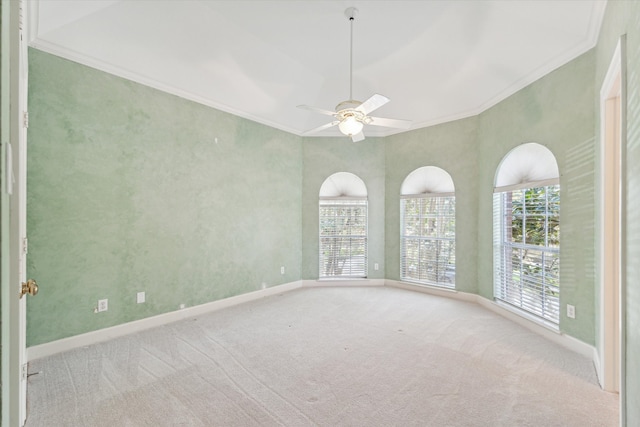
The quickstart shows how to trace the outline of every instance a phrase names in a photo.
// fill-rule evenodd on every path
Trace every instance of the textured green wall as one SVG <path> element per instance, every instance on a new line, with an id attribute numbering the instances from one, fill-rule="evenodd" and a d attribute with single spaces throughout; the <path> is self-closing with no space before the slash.
<path id="1" fill-rule="evenodd" d="M 191 306 L 246 292 L 300 279 L 301 257 L 301 214 L 302 150 L 299 137 L 230 115 L 36 50 L 30 50 L 30 108 L 28 194 L 29 277 L 37 278 L 42 292 L 28 304 L 28 346 L 175 310 L 183 303 Z M 92 309 L 101 298 L 109 298 L 109 311 L 95 314 Z M 147 303 L 135 304 L 137 291 L 146 291 Z M 286 266 L 286 275 L 280 275 L 280 266 Z"/>
<path id="2" fill-rule="evenodd" d="M 332 174 L 338 172 L 350 172 L 360 177 L 368 189 L 368 278 L 375 279 L 385 278 L 385 253 L 384 242 L 385 220 L 385 151 L 384 140 L 377 138 L 366 138 L 364 142 L 354 143 L 345 138 L 303 138 L 303 151 L 302 240 L 303 244 L 302 265 L 302 278 L 307 279 L 317 279 L 319 274 L 319 221 L 318 200 L 321 184 Z M 374 270 L 374 263 L 379 263 L 379 271 Z"/>
<path id="3" fill-rule="evenodd" d="M 626 423 L 630 426 L 640 426 L 640 350 L 640 265 L 637 261 L 640 257 L 640 1 L 609 1 L 607 7 L 596 50 L 596 97 L 594 101 L 594 110 L 599 108 L 599 92 L 620 36 L 626 33 L 627 41 L 627 129 L 626 159 L 623 159 L 627 171 L 626 214 L 627 233 L 625 246 L 627 263 L 626 278 Z M 596 117 L 597 127 L 596 135 L 600 134 L 599 117 Z"/>
<path id="4" fill-rule="evenodd" d="M 513 147 L 528 142 L 537 142 L 549 148 L 555 154 L 561 177 L 561 261 L 560 266 L 561 294 L 560 299 L 561 309 L 560 330 L 590 344 L 594 344 L 594 193 L 594 112 L 593 108 L 594 88 L 594 52 L 590 51 L 530 85 L 480 115 L 478 140 L 479 148 L 479 173 L 478 177 L 479 195 L 478 224 L 478 274 L 479 294 L 490 299 L 493 295 L 492 246 L 492 192 L 496 170 L 501 160 Z M 576 306 L 576 319 L 567 319 L 563 307 L 568 303 Z"/>
<path id="5" fill-rule="evenodd" d="M 29 346 L 177 309 L 179 303 L 194 305 L 261 288 L 261 283 L 273 284 L 318 277 L 318 191 L 323 181 L 334 172 L 347 171 L 362 177 L 369 191 L 369 277 L 399 279 L 399 188 L 405 177 L 419 166 L 438 166 L 450 173 L 457 188 L 457 289 L 492 298 L 491 196 L 495 167 L 511 147 L 533 140 L 547 145 L 557 154 L 566 187 L 567 151 L 593 141 L 593 53 L 586 54 L 479 116 L 384 138 L 367 138 L 366 143 L 354 144 L 346 138 L 299 138 L 34 50 L 31 54 L 31 119 L 29 161 L 29 273 L 41 281 L 46 298 L 37 298 L 28 308 Z M 563 269 L 563 298 L 575 304 L 580 314 L 573 327 L 562 324 L 562 329 L 585 341 L 593 343 L 593 277 L 583 278 L 594 267 L 592 254 L 572 269 Z M 572 204 L 563 198 L 563 259 L 572 257 L 566 247 L 579 249 L 578 260 L 584 258 L 583 232 L 571 237 L 570 229 L 584 229 L 584 216 L 592 215 L 589 210 L 576 212 L 578 218 L 566 214 Z M 95 315 L 91 310 L 99 298 L 110 298 L 110 311 Z M 135 305 L 135 292 L 146 290 L 148 303 Z M 588 195 L 593 194 L 593 178 L 579 180 Z M 281 264 L 288 270 L 284 277 L 278 273 Z M 564 281 L 579 272 L 580 278 Z"/>
<path id="6" fill-rule="evenodd" d="M 386 138 L 386 239 L 386 278 L 400 280 L 400 190 L 402 183 L 409 173 L 422 166 L 437 166 L 448 172 L 452 177 L 456 191 L 456 289 L 465 292 L 477 293 L 477 220 L 478 192 L 477 181 L 478 167 L 477 158 L 478 154 L 477 137 L 478 117 L 470 118 L 400 134 Z"/>

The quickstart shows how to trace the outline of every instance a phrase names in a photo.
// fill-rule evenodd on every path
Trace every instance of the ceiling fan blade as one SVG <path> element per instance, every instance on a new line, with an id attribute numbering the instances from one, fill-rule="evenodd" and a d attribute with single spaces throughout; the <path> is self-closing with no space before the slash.
<path id="1" fill-rule="evenodd" d="M 390 99 L 382 95 L 378 94 L 374 94 L 374 95 L 362 103 L 362 104 L 355 108 L 356 110 L 362 112 L 365 116 L 377 109 L 384 105 L 390 101 Z"/>
<path id="2" fill-rule="evenodd" d="M 395 119 L 372 117 L 368 117 L 372 120 L 368 124 L 377 126 L 381 126 L 395 128 L 404 129 L 408 129 L 412 126 L 412 121 L 406 120 Z"/>
<path id="3" fill-rule="evenodd" d="M 336 113 L 328 110 L 321 109 L 319 108 L 306 105 L 298 105 L 297 108 L 304 109 L 326 115 L 333 116 L 335 117 Z"/>
<path id="4" fill-rule="evenodd" d="M 365 137 L 362 131 L 357 134 L 351 136 L 353 142 L 359 142 L 365 139 Z"/>
<path id="5" fill-rule="evenodd" d="M 303 136 L 314 134 L 323 130 L 339 124 L 341 122 L 337 121 L 333 121 L 333 122 L 328 123 L 318 127 L 302 133 Z"/>

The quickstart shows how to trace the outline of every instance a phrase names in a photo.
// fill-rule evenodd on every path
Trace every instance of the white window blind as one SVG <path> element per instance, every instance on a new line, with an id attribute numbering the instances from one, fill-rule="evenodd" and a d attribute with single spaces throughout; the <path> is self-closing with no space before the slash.
<path id="1" fill-rule="evenodd" d="M 360 198 L 341 198 L 339 199 L 320 199 L 319 206 L 319 221 L 320 259 L 319 278 L 367 278 L 367 200 Z"/>
<path id="2" fill-rule="evenodd" d="M 559 184 L 494 193 L 494 298 L 517 307 L 556 325 L 559 323 L 559 267 L 560 199 Z"/>
<path id="3" fill-rule="evenodd" d="M 435 195 L 430 197 L 413 197 L 409 196 L 401 198 L 401 280 L 450 288 L 455 288 L 455 196 L 439 196 Z"/>

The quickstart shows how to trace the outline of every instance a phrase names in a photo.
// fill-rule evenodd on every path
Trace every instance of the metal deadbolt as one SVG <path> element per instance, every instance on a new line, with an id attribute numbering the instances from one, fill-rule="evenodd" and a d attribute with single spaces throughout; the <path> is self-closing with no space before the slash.
<path id="1" fill-rule="evenodd" d="M 21 299 L 23 295 L 28 294 L 32 296 L 35 296 L 38 292 L 38 286 L 35 280 L 33 279 L 29 279 L 26 283 L 22 283 L 21 291 L 20 293 L 20 297 Z"/>

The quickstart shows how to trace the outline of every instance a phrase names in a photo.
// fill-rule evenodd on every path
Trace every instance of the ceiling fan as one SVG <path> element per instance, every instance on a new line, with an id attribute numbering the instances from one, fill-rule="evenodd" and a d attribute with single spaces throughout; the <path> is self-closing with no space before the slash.
<path id="1" fill-rule="evenodd" d="M 353 73 L 352 69 L 353 57 L 353 24 L 357 10 L 355 7 L 350 7 L 345 10 L 345 15 L 349 19 L 351 28 L 350 47 L 350 88 L 349 99 L 340 103 L 335 107 L 335 111 L 331 111 L 315 107 L 304 105 L 299 105 L 298 108 L 309 110 L 322 114 L 334 117 L 334 120 L 317 128 L 307 131 L 303 135 L 313 134 L 337 125 L 340 131 L 345 135 L 351 137 L 353 142 L 358 142 L 365 139 L 363 128 L 365 124 L 379 126 L 403 129 L 408 129 L 411 125 L 411 121 L 395 119 L 373 117 L 368 115 L 372 112 L 389 102 L 391 99 L 379 94 L 375 94 L 363 102 L 353 100 L 352 91 Z"/>

